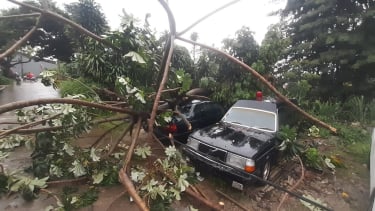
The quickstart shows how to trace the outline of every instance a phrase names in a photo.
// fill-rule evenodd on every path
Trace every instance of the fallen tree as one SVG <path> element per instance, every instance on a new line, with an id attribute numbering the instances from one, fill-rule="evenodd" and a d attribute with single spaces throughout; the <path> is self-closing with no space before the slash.
<path id="1" fill-rule="evenodd" d="M 162 94 L 168 92 L 165 88 L 168 77 L 175 39 L 178 39 L 185 42 L 203 47 L 222 55 L 245 69 L 255 76 L 258 80 L 264 84 L 282 101 L 286 103 L 309 120 L 316 124 L 328 129 L 334 133 L 338 133 L 335 128 L 321 121 L 310 115 L 291 102 L 284 96 L 262 76 L 256 71 L 244 63 L 224 52 L 203 44 L 188 40 L 181 37 L 184 33 L 209 16 L 238 1 L 234 1 L 212 12 L 199 20 L 180 33 L 176 32 L 175 20 L 173 14 L 168 5 L 164 0 L 158 0 L 168 15 L 170 30 L 166 44 L 166 46 L 161 64 L 161 68 L 163 75 L 157 90 L 153 96 L 152 110 L 139 112 L 133 108 L 127 107 L 120 107 L 110 104 L 84 101 L 86 100 L 61 98 L 57 99 L 42 99 L 5 104 L 0 106 L 0 114 L 7 112 L 32 106 L 36 106 L 50 104 L 66 104 L 99 109 L 126 114 L 128 115 L 131 120 L 119 139 L 115 143 L 108 152 L 107 156 L 113 153 L 115 148 L 120 141 L 129 133 L 132 137 L 131 144 L 123 158 L 123 165 L 118 173 L 120 180 L 127 192 L 135 201 L 141 210 L 149 210 L 148 204 L 144 200 L 139 194 L 139 190 L 136 189 L 134 183 L 130 178 L 130 165 L 137 141 L 140 130 L 142 125 L 148 125 L 148 137 L 153 139 L 153 127 L 156 117 Z M 35 16 L 40 13 L 40 19 L 44 16 L 52 18 L 60 22 L 67 24 L 82 34 L 88 36 L 101 43 L 115 50 L 119 50 L 118 47 L 101 37 L 90 32 L 79 25 L 61 16 L 47 10 L 34 7 L 25 3 L 13 0 L 8 0 L 11 2 L 37 12 L 38 13 L 26 14 L 24 16 Z M 59 129 L 59 127 L 32 129 L 38 123 L 29 123 L 12 130 L 1 131 L 0 137 L 19 132 L 39 132 Z M 8 49 L 0 55 L 0 60 L 13 53 L 25 43 L 38 26 L 38 20 L 36 25 L 23 37 L 15 43 Z M 222 208 L 215 203 L 206 199 L 192 188 L 183 189 L 188 194 L 214 210 L 221 210 Z M 103 137 L 118 126 L 115 126 L 103 134 L 92 147 L 93 149 Z M 187 95 L 191 98 L 204 99 L 204 96 L 195 95 L 193 91 Z M 176 178 L 171 177 L 167 172 L 161 172 L 174 183 L 176 183 Z M 43 119 L 38 122 L 42 123 L 60 116 L 56 114 L 48 119 Z M 177 113 L 176 108 L 170 108 Z M 129 105 L 128 101 L 123 103 Z M 123 86 L 128 86 L 124 82 Z M 121 100 L 126 100 L 126 98 L 121 98 Z"/>

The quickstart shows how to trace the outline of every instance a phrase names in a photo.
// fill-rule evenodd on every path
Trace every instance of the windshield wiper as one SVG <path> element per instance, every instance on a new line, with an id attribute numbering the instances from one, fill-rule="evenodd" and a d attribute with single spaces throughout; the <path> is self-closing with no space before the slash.
<path id="1" fill-rule="evenodd" d="M 238 122 L 233 121 L 229 123 L 236 124 L 241 125 L 243 125 L 239 122 Z"/>
<path id="2" fill-rule="evenodd" d="M 264 130 L 273 131 L 272 129 L 265 127 L 252 126 L 251 128 Z"/>

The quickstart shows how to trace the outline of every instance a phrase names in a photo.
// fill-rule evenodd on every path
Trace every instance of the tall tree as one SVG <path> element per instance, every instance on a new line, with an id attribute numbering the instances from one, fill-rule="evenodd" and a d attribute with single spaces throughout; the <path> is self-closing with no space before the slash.
<path id="1" fill-rule="evenodd" d="M 51 57 L 65 61 L 69 61 L 73 53 L 70 38 L 64 33 L 66 28 L 60 23 L 52 19 L 44 18 L 39 20 L 39 24 L 37 29 L 28 40 L 26 44 L 30 49 L 34 49 L 34 59 L 42 59 L 45 57 Z M 13 44 L 29 30 L 35 25 L 37 18 L 36 16 L 27 16 L 29 17 L 9 18 L 0 19 L 0 51 L 3 51 Z M 48 9 L 66 17 L 63 11 L 57 8 L 54 2 L 48 0 L 37 2 L 33 1 L 26 2 L 36 7 Z M 13 60 L 13 56 L 12 55 L 0 61 L 0 66 L 6 76 L 12 77 L 11 67 L 21 62 Z M 0 16 L 8 16 L 33 13 L 32 11 L 23 7 L 13 8 L 0 11 Z"/>
<path id="2" fill-rule="evenodd" d="M 374 22 L 375 0 L 328 0 L 324 1 L 316 0 L 288 0 L 287 4 L 283 12 L 283 17 L 289 22 L 289 26 L 286 32 L 291 39 L 291 47 L 286 57 L 288 64 L 285 69 L 289 71 L 295 71 L 297 75 L 302 75 L 307 72 L 315 74 L 320 76 L 320 80 L 315 89 L 319 95 L 326 99 L 333 96 L 343 99 L 352 94 L 364 94 L 373 99 L 375 93 L 374 86 L 375 71 L 373 71 L 375 60 L 374 54 L 375 50 L 375 38 L 371 35 L 374 30 L 373 24 Z"/>
<path id="3" fill-rule="evenodd" d="M 96 34 L 103 35 L 106 31 L 110 30 L 104 14 L 100 5 L 93 0 L 80 0 L 77 2 L 65 5 L 66 10 L 72 20 L 81 25 L 85 28 L 92 32 Z"/>
<path id="4" fill-rule="evenodd" d="M 200 85 L 213 90 L 213 97 L 216 101 L 220 101 L 228 106 L 238 99 L 246 99 L 253 98 L 257 85 L 252 76 L 242 71 L 241 68 L 231 62 L 224 59 L 222 57 L 207 51 L 203 50 L 197 63 L 197 76 L 200 81 Z M 247 27 L 243 27 L 237 31 L 234 38 L 227 38 L 223 40 L 223 47 L 225 51 L 249 65 L 251 65 L 257 61 L 259 57 L 259 46 L 253 36 L 253 32 Z"/>

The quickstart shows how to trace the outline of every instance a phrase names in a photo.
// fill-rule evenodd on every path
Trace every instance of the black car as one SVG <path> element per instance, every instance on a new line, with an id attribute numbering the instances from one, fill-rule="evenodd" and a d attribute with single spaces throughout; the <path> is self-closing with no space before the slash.
<path id="1" fill-rule="evenodd" d="M 189 130 L 189 126 L 178 114 L 174 114 L 171 119 L 166 125 L 162 126 L 156 126 L 154 129 L 154 133 L 158 139 L 159 139 L 165 144 L 170 144 L 170 133 L 173 138 L 172 140 L 176 142 L 185 144 L 189 134 L 196 130 L 218 122 L 223 116 L 225 112 L 224 108 L 220 104 L 213 102 L 207 101 L 194 100 L 177 107 L 178 110 L 186 119 L 191 125 L 191 127 Z"/>
<path id="2" fill-rule="evenodd" d="M 281 143 L 276 134 L 279 128 L 279 122 L 282 117 L 278 112 L 283 110 L 281 104 L 269 101 L 239 100 L 229 109 L 222 119 L 217 123 L 194 132 L 189 136 L 186 146 L 183 147 L 183 152 L 198 168 L 203 166 L 205 170 L 209 169 L 219 173 L 232 182 L 232 186 L 238 189 L 242 189 L 244 184 L 255 182 L 262 184 L 262 180 L 257 180 L 252 174 L 265 180 L 269 178 L 271 167 L 277 159 L 279 152 L 278 147 Z"/>

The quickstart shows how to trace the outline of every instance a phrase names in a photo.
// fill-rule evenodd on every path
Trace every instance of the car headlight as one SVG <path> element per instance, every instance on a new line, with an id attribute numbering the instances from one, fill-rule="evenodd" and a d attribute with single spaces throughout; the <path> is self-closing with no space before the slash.
<path id="1" fill-rule="evenodd" d="M 227 164 L 232 166 L 235 167 L 242 169 L 249 173 L 254 172 L 255 170 L 255 162 L 251 159 L 246 158 L 235 154 L 231 153 L 228 152 L 227 156 L 226 161 Z"/>
<path id="2" fill-rule="evenodd" d="M 200 142 L 195 139 L 190 137 L 187 139 L 187 143 L 186 145 L 195 150 L 198 150 L 199 143 Z"/>

